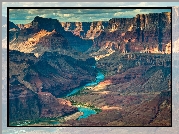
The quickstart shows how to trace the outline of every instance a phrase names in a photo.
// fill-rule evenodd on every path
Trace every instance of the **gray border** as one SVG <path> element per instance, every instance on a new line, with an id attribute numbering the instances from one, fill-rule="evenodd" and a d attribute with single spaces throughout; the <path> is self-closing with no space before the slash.
<path id="1" fill-rule="evenodd" d="M 2 119 L 1 123 L 1 125 L 3 121 L 2 118 L 2 109 L 0 112 L 1 121 Z M 2 55 L 2 49 L 0 49 L 0 51 L 1 57 Z M 2 57 L 0 59 L 0 63 L 4 64 L 2 62 Z M 2 77 L 2 72 L 1 70 L 0 73 L 1 79 Z M 1 103 L 1 110 L 2 108 L 2 98 L 1 101 L 0 105 Z M 0 26 L 2 26 L 2 21 L 0 21 Z M 0 40 L 2 40 L 2 36 L 0 34 Z M 2 85 L 2 81 L 0 79 L 0 85 Z M 0 93 L 0 96 L 2 96 L 2 90 Z M 1 131 L 2 129 L 2 124 L 0 127 Z M 2 66 L 1 65 L 1 69 L 2 71 Z M 2 4 L 1 2 L 1 6 L 2 8 Z M 0 11 L 1 13 L 2 11 L 3 10 Z M 2 31 L 2 30 L 1 29 L 1 31 Z M 1 89 L 2 89 L 2 88 L 1 87 Z"/>
<path id="2" fill-rule="evenodd" d="M 98 0 L 90 0 L 86 1 L 82 0 L 74 0 L 76 1 L 72 0 L 61 0 L 60 2 L 103 2 L 103 3 L 106 2 L 104 3 L 118 2 L 118 3 L 121 2 L 125 2 L 123 3 L 130 2 L 145 2 L 147 1 L 135 0 L 136 1 L 130 0 L 125 0 L 121 1 L 117 0 L 104 1 Z M 5 0 L 1 2 L 50 2 L 47 0 L 40 1 L 30 0 L 31 1 L 27 0 L 29 1 L 19 0 L 16 1 L 12 0 Z M 148 2 L 158 2 L 162 3 L 166 2 L 164 3 L 178 2 L 177 0 L 171 0 L 170 2 L 168 1 L 162 0 L 164 1 L 158 0 L 151 0 Z M 58 0 L 52 0 L 54 1 L 50 1 L 53 2 L 59 2 Z"/>
<path id="3" fill-rule="evenodd" d="M 52 128 L 54 130 L 54 132 L 50 132 L 48 131 L 48 133 L 60 133 L 58 132 L 65 133 L 86 133 L 84 132 L 93 133 L 125 133 L 140 133 L 144 134 L 151 133 L 155 134 L 156 133 L 158 134 L 166 132 L 167 133 L 171 133 L 175 134 L 179 133 L 179 130 L 176 130 L 177 126 L 179 126 L 179 124 L 172 123 L 174 128 L 156 128 L 158 127 L 152 128 L 126 128 L 128 127 L 122 128 L 124 127 L 118 128 L 115 127 L 111 128 L 92 128 L 65 128 L 67 129 L 61 127 L 57 128 Z M 24 128 L 25 131 L 32 131 L 39 133 L 47 133 L 47 130 L 52 130 L 51 129 L 51 128 L 38 128 L 33 127 L 31 128 Z M 119 3 L 121 3 L 116 1 L 117 3 L 111 3 L 113 0 L 110 2 L 108 3 L 104 2 L 99 4 L 101 5 L 95 5 L 98 6 L 106 6 L 106 4 L 109 4 L 111 6 L 118 6 L 118 3 Z M 179 6 L 179 1 L 178 3 L 174 3 L 168 2 L 169 6 Z M 179 92 L 175 91 L 175 96 L 173 97 L 178 97 L 179 99 Z M 12 130 L 14 134 L 15 130 L 15 129 L 11 128 L 11 130 L 9 127 L 9 131 Z M 46 130 L 43 132 L 37 132 L 40 130 Z M 134 2 L 131 0 L 126 0 L 126 1 L 130 2 Z M 16 128 L 16 132 L 17 131 L 21 132 L 19 131 L 21 130 Z M 164 3 L 160 2 L 160 5 L 163 6 L 163 4 Z M 78 2 L 81 2 L 83 0 L 78 0 Z M 179 111 L 179 108 L 175 109 Z M 89 6 L 87 3 L 86 6 Z M 172 89 L 175 90 L 175 87 Z M 9 2 L 11 1 L 9 0 L 7 1 Z M 55 1 L 53 2 L 57 2 L 59 1 Z M 75 7 L 75 3 L 73 3 L 74 5 Z M 179 120 L 178 122 L 175 123 L 179 123 Z M 15 1 L 11 0 L 13 2 Z M 45 3 L 44 6 L 46 6 Z M 177 104 L 177 102 L 174 103 Z M 177 107 L 177 106 L 178 105 L 174 106 Z M 9 132 L 8 132 L 9 134 L 11 133 Z M 70 1 L 73 2 L 72 0 Z M 94 1 L 97 2 L 96 0 Z M 2 49 L 1 52 L 2 54 Z M 94 0 L 90 0 L 92 1 Z M 95 4 L 97 4 L 96 2 Z M 127 2 L 126 4 L 128 4 Z M 176 117 L 178 117 L 177 115 Z M 156 0 L 155 1 L 156 3 Z M 2 13 L 2 10 L 1 11 Z M 1 62 L 2 64 L 2 61 Z M 2 94 L 1 95 L 2 97 Z M 1 114 L 2 116 L 2 113 Z M 22 131 L 22 128 L 21 129 Z"/>

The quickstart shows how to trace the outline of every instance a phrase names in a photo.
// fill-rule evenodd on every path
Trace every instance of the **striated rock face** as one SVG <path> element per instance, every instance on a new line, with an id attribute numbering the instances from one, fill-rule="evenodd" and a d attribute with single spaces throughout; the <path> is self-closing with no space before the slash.
<path id="1" fill-rule="evenodd" d="M 70 31 L 71 32 L 76 36 L 80 36 L 81 38 L 85 37 L 86 32 L 90 29 L 90 22 L 60 22 L 65 31 Z"/>
<path id="2" fill-rule="evenodd" d="M 33 21 L 29 24 L 24 25 L 18 24 L 20 31 L 11 35 L 15 37 L 13 39 L 17 42 L 13 43 L 15 44 L 19 43 L 15 40 L 19 38 L 23 39 L 22 43 L 23 42 L 28 41 L 28 38 L 33 38 L 34 35 L 42 30 L 46 30 L 48 32 L 52 32 L 54 30 L 59 34 L 60 34 L 66 39 L 64 40 L 68 40 L 68 45 L 75 49 L 79 51 L 84 51 L 88 49 L 88 48 L 92 46 L 92 40 L 84 40 L 82 39 L 78 36 L 73 35 L 73 33 L 69 31 L 65 31 L 61 24 L 57 19 L 46 18 L 38 17 L 39 16 L 35 17 Z M 83 47 L 80 47 L 81 44 L 83 44 Z"/>
<path id="3" fill-rule="evenodd" d="M 18 51 L 9 51 L 9 79 L 10 89 L 9 93 L 10 107 L 10 121 L 14 121 L 28 119 L 35 119 L 39 117 L 51 117 L 62 116 L 66 115 L 71 114 L 77 111 L 77 109 L 71 106 L 70 102 L 63 99 L 56 99 L 56 97 L 60 97 L 65 95 L 78 86 L 83 85 L 89 82 L 94 80 L 97 72 L 92 66 L 95 62 L 94 59 L 78 60 L 66 55 L 62 55 L 58 53 L 46 52 L 39 59 L 32 54 L 23 53 Z"/>
<path id="4" fill-rule="evenodd" d="M 59 97 L 64 95 L 66 94 L 74 88 L 89 82 L 95 79 L 96 72 L 95 71 L 90 65 L 89 67 L 89 63 L 85 61 L 76 60 L 71 57 L 62 55 L 47 53 L 45 53 L 39 62 L 36 63 L 34 67 L 33 65 L 26 76 L 27 80 L 31 82 L 32 84 L 36 82 L 36 77 L 38 77 L 41 81 L 43 83 L 43 87 L 42 91 L 46 91 L 50 92 L 54 95 Z M 32 69 L 33 71 L 35 66 L 35 70 L 38 72 L 38 75 L 34 75 L 31 71 Z"/>
<path id="5" fill-rule="evenodd" d="M 107 27 L 108 23 L 109 22 L 100 21 L 98 22 L 92 22 L 89 30 L 87 31 L 86 38 L 93 39 L 97 38 L 101 33 L 103 31 L 105 31 L 103 30 Z"/>
<path id="6" fill-rule="evenodd" d="M 109 21 L 108 30 L 105 30 L 105 32 L 102 32 L 100 36 L 99 36 L 94 40 L 94 44 L 101 47 L 106 45 L 110 47 L 111 46 L 105 43 L 110 41 L 113 45 L 112 46 L 117 50 L 121 51 L 121 52 L 125 51 L 130 52 L 134 52 L 147 51 L 150 53 L 156 53 L 163 52 L 167 51 L 167 53 L 171 53 L 172 52 L 168 50 L 168 48 L 167 44 L 170 43 L 171 45 L 171 13 L 165 12 L 167 13 L 160 13 L 140 14 L 136 15 L 136 17 L 132 18 L 114 18 L 110 20 Z"/>
<path id="7" fill-rule="evenodd" d="M 71 114 L 77 112 L 78 110 L 77 108 L 69 105 L 70 104 L 63 103 L 57 99 L 50 93 L 44 92 L 38 93 L 38 94 L 27 88 L 23 85 L 19 83 L 18 86 L 14 85 L 11 85 L 10 87 L 9 98 L 9 112 L 10 117 L 9 118 L 10 122 L 22 120 L 35 120 L 39 118 L 48 117 L 58 117 Z"/>
<path id="8" fill-rule="evenodd" d="M 139 14 L 135 16 L 137 17 L 131 18 L 115 18 L 111 19 L 107 22 L 102 21 L 90 22 L 61 22 L 55 19 L 49 19 L 36 16 L 33 21 L 29 24 L 23 25 L 18 24 L 18 26 L 21 30 L 21 34 L 26 37 L 29 35 L 33 36 L 33 34 L 38 32 L 43 29 L 48 31 L 46 32 L 51 32 L 55 29 L 59 33 L 68 41 L 69 46 L 76 49 L 76 50 L 85 51 L 93 45 L 101 47 L 108 47 L 117 50 L 121 52 L 137 52 L 160 53 L 171 53 L 171 13 L 166 12 L 162 13 Z M 79 45 L 79 44 L 83 44 L 83 50 Z"/>
<path id="9" fill-rule="evenodd" d="M 74 35 L 79 36 L 84 39 L 93 39 L 99 36 L 104 29 L 107 28 L 108 22 L 102 21 L 97 21 L 95 22 L 61 22 L 62 27 L 64 27 L 65 31 L 71 31 Z"/>
<path id="10" fill-rule="evenodd" d="M 16 50 L 21 52 L 30 53 L 35 53 L 35 55 L 39 54 L 40 55 L 44 53 L 46 51 L 50 51 L 59 48 L 69 48 L 69 45 L 63 35 L 62 35 L 58 32 L 57 31 L 63 31 L 59 25 L 58 21 L 56 20 L 49 19 L 45 19 L 44 22 L 42 21 L 44 20 L 39 17 L 36 17 L 30 24 L 26 24 L 29 26 L 25 26 L 23 27 L 19 24 L 18 26 L 21 28 L 19 32 L 10 32 L 10 50 Z M 46 23 L 50 25 L 50 27 L 44 23 L 46 20 L 47 21 Z M 56 30 L 55 29 L 56 26 Z"/>
<path id="11" fill-rule="evenodd" d="M 26 87 L 22 84 L 20 84 L 20 82 L 16 80 L 15 83 L 10 86 L 9 93 L 9 121 L 11 122 L 21 120 L 33 119 L 37 119 L 40 115 L 40 109 L 39 104 L 38 95 L 36 94 L 32 91 Z M 19 83 L 19 85 L 15 85 L 15 84 Z"/>
<path id="12" fill-rule="evenodd" d="M 78 111 L 78 109 L 77 108 L 70 105 L 66 103 L 62 103 L 66 101 L 62 99 L 59 99 L 61 100 L 55 98 L 51 93 L 46 92 L 42 92 L 38 94 L 38 96 L 40 103 L 40 117 L 54 117 L 63 116 L 67 115 L 72 114 Z"/>
<path id="13" fill-rule="evenodd" d="M 68 93 L 70 90 L 74 88 L 89 82 L 90 81 L 95 80 L 96 72 L 96 70 L 91 66 L 95 63 L 94 59 L 78 60 L 75 59 L 69 56 L 63 55 L 60 54 L 56 52 L 52 53 L 48 52 L 44 53 L 40 58 L 36 58 L 33 54 L 26 54 L 16 51 L 10 51 L 10 57 L 9 55 L 10 61 L 10 65 L 9 63 L 10 69 L 10 74 L 9 79 L 10 77 L 10 83 L 14 81 L 16 79 L 22 84 L 23 84 L 30 89 L 35 92 L 47 91 L 58 97 Z"/>
<path id="14" fill-rule="evenodd" d="M 57 49 L 66 49 L 66 50 L 70 49 L 70 46 L 69 46 L 67 41 L 62 35 L 58 33 L 54 30 L 51 32 L 45 31 L 47 30 L 42 30 L 36 33 L 24 36 L 24 32 L 21 30 L 18 36 L 17 34 L 16 36 L 10 43 L 9 49 L 12 50 L 16 50 L 21 52 L 30 53 L 35 53 L 33 54 L 37 57 L 41 55 L 46 51 L 53 51 Z"/>
<path id="15" fill-rule="evenodd" d="M 121 52 L 115 52 L 109 56 L 99 60 L 97 63 L 97 67 L 100 68 L 105 71 L 107 76 L 110 76 L 116 74 L 122 73 L 124 72 L 128 69 L 134 67 L 146 66 L 166 68 L 171 68 L 171 55 L 157 54 L 153 55 L 149 54 L 144 54 L 140 53 L 136 54 L 128 54 L 124 55 L 119 53 Z M 119 60 L 116 60 L 117 59 Z"/>
<path id="16" fill-rule="evenodd" d="M 26 24 L 15 24 L 21 29 L 23 29 L 30 28 L 32 24 L 30 23 Z"/>
<path id="17" fill-rule="evenodd" d="M 127 115 L 123 115 L 122 123 L 123 121 L 124 123 L 124 125 L 129 125 L 127 124 L 138 126 L 144 125 L 147 126 L 171 126 L 171 91 L 162 91 L 162 92 L 150 101 L 147 101 L 143 103 L 139 106 L 136 106 L 130 109 L 131 111 L 124 113 Z"/>
<path id="18" fill-rule="evenodd" d="M 171 122 L 171 118 L 169 118 L 171 114 L 171 107 L 172 109 L 171 100 L 171 91 L 163 91 L 153 100 L 158 100 L 159 104 L 159 112 L 158 112 L 156 117 L 150 124 L 151 126 L 157 124 L 161 124 L 158 122 L 163 122 L 162 126 L 163 124 L 163 126 L 165 125 L 167 125 L 165 124 L 170 125 L 172 124 L 168 124 L 167 123 L 168 120 L 169 121 Z"/>

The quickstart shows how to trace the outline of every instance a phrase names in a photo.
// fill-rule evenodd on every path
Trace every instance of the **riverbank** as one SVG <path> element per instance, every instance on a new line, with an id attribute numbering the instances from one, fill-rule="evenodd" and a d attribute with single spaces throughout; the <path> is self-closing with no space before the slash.
<path id="1" fill-rule="evenodd" d="M 87 89 L 87 87 L 95 86 L 99 84 L 100 82 L 104 80 L 105 77 L 103 73 L 101 73 L 98 69 L 97 77 L 96 75 L 96 80 L 86 84 L 86 85 L 73 89 L 70 93 L 65 96 L 67 97 L 79 94 L 81 90 Z"/>
<path id="2" fill-rule="evenodd" d="M 85 85 L 81 87 L 75 88 L 73 91 L 66 95 L 65 99 L 66 99 L 71 102 L 72 105 L 78 108 L 79 112 L 81 112 L 84 114 L 82 115 L 77 119 L 80 120 L 82 118 L 86 118 L 93 114 L 97 114 L 102 111 L 101 109 L 91 104 L 78 102 L 75 101 L 71 98 L 74 96 L 83 95 L 81 94 L 85 95 L 83 94 L 88 94 L 89 89 L 94 87 L 98 85 L 101 81 L 103 81 L 105 77 L 103 73 L 101 73 L 98 69 L 97 77 L 96 75 L 96 80 Z M 94 67 L 95 69 L 95 66 Z"/>
<path id="3" fill-rule="evenodd" d="M 96 75 L 96 80 L 86 84 L 83 86 L 76 88 L 73 90 L 68 94 L 63 98 L 67 100 L 68 100 L 72 103 L 70 105 L 77 107 L 79 112 L 73 113 L 73 114 L 61 117 L 51 118 L 40 118 L 36 120 L 32 120 L 20 121 L 11 123 L 11 126 L 53 126 L 64 125 L 62 124 L 66 122 L 64 121 L 73 120 L 80 120 L 82 118 L 86 118 L 93 114 L 97 114 L 102 111 L 101 110 L 100 108 L 96 107 L 93 105 L 86 103 L 84 103 L 76 102 L 71 99 L 70 98 L 77 95 L 81 95 L 86 93 L 88 92 L 90 88 L 92 88 L 96 86 L 102 81 L 104 80 L 105 75 L 98 70 L 97 77 Z M 94 67 L 95 69 L 95 66 Z"/>

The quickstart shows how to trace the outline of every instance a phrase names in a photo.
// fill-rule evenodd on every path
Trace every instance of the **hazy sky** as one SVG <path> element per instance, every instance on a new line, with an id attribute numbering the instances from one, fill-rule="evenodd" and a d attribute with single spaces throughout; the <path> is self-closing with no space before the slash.
<path id="1" fill-rule="evenodd" d="M 20 24 L 31 22 L 34 18 L 35 16 L 39 16 L 45 18 L 52 18 L 57 19 L 61 22 L 86 22 L 99 21 L 99 20 L 103 21 L 107 21 L 112 18 L 131 18 L 136 16 L 136 14 L 145 14 L 152 13 L 169 12 L 172 10 L 168 9 L 10 9 L 9 14 L 10 21 L 11 21 L 17 24 L 18 23 L 22 23 Z"/>
<path id="2" fill-rule="evenodd" d="M 31 10 L 27 9 L 29 10 L 11 10 L 10 15 L 10 20 L 17 24 L 18 23 L 30 23 L 36 15 L 49 18 L 55 18 L 61 21 L 87 21 L 104 20 L 108 20 L 112 18 L 125 17 L 134 17 L 136 14 L 154 12 L 165 12 L 166 10 L 137 10 L 132 10 L 128 11 L 124 10 L 95 10 L 66 10 Z M 179 6 L 179 2 L 101 2 L 52 2 L 2 2 L 2 14 L 3 16 L 7 16 L 7 7 L 127 7 L 156 7 L 178 6 Z"/>

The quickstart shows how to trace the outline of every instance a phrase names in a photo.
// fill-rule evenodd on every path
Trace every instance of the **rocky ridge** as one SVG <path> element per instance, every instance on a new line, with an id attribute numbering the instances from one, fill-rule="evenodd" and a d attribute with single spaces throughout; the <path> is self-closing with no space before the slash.
<path id="1" fill-rule="evenodd" d="M 65 31 L 71 31 L 74 35 L 79 36 L 84 39 L 92 39 L 92 40 L 100 35 L 103 30 L 104 32 L 105 27 L 106 28 L 108 24 L 107 20 L 106 22 L 104 21 L 96 21 L 94 22 L 61 22 L 62 26 L 63 28 L 64 26 Z"/>
<path id="2" fill-rule="evenodd" d="M 49 32 L 45 30 L 42 30 L 32 35 L 23 36 L 21 35 L 17 37 L 16 36 L 14 41 L 13 39 L 10 43 L 9 49 L 12 50 L 16 50 L 21 52 L 30 53 L 34 53 L 35 56 L 38 57 L 43 54 L 43 53 L 47 51 L 52 52 L 58 49 L 70 49 L 70 47 L 67 42 L 67 41 L 62 35 L 58 33 L 54 30 L 51 32 Z"/>
<path id="3" fill-rule="evenodd" d="M 94 44 L 97 46 L 104 47 L 109 47 L 115 50 L 119 50 L 121 52 L 138 52 L 159 53 L 171 53 L 171 50 L 168 50 L 168 48 L 171 49 L 171 13 L 165 12 L 167 13 L 160 13 L 140 14 L 136 15 L 136 17 L 132 18 L 114 18 L 110 20 L 109 21 L 108 29 L 99 36 L 94 40 Z"/>
<path id="4" fill-rule="evenodd" d="M 151 125 L 160 126 L 171 126 L 171 55 L 157 54 L 147 54 L 139 53 L 121 54 L 119 51 L 97 61 L 96 67 L 100 68 L 106 76 L 105 79 L 96 86 L 92 87 L 88 87 L 75 96 L 67 97 L 68 100 L 76 101 L 74 102 L 78 103 L 82 103 L 88 105 L 93 105 L 103 110 L 99 113 L 91 116 L 86 119 L 83 119 L 79 121 L 74 121 L 70 120 L 64 123 L 74 126 L 83 125 L 88 126 L 92 125 L 96 126 L 153 126 Z M 168 115 L 163 118 L 164 115 Z"/>
<path id="5" fill-rule="evenodd" d="M 73 35 L 73 33 L 69 31 L 65 31 L 60 22 L 56 19 L 47 18 L 43 18 L 38 16 L 36 16 L 32 22 L 28 24 L 23 25 L 19 24 L 17 24 L 18 28 L 20 29 L 19 32 L 10 32 L 10 41 L 14 40 L 13 41 L 12 44 L 17 45 L 19 45 L 18 44 L 17 40 L 20 39 L 21 41 L 22 42 L 26 44 L 25 42 L 28 41 L 28 37 L 33 38 L 34 35 L 39 32 L 44 30 L 48 32 L 53 32 L 54 30 L 59 34 L 61 34 L 64 38 L 64 39 L 68 40 L 68 45 L 74 49 L 80 51 L 84 51 L 88 49 L 92 44 L 92 40 L 84 40 L 82 39 L 78 36 Z M 79 44 L 83 44 L 83 48 L 79 46 L 81 45 Z"/>
<path id="6" fill-rule="evenodd" d="M 95 79 L 96 74 L 96 70 L 91 67 L 94 63 L 94 59 L 78 60 L 68 56 L 59 54 L 59 53 L 46 52 L 39 58 L 35 57 L 34 54 L 28 54 L 13 50 L 14 51 L 9 51 L 9 81 L 10 87 L 9 91 L 10 109 L 10 121 L 26 120 L 47 117 L 65 116 L 74 113 L 78 111 L 77 108 L 73 107 L 70 103 L 65 100 L 61 99 L 57 99 L 56 97 L 62 97 L 66 94 L 70 92 L 73 88 L 77 87 Z M 29 111 L 27 110 L 32 109 Z"/>

